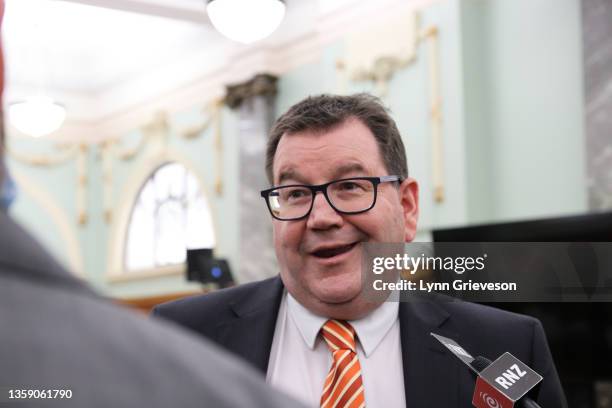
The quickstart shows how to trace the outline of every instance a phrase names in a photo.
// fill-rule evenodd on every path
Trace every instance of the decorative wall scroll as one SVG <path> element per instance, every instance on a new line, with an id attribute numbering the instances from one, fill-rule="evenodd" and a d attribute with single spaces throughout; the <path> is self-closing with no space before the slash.
<path id="1" fill-rule="evenodd" d="M 421 42 L 427 42 L 429 75 L 430 112 L 432 147 L 432 175 L 434 190 L 434 198 L 435 202 L 440 203 L 444 201 L 444 197 L 443 158 L 442 133 L 442 100 L 440 92 L 439 49 L 438 35 L 439 36 L 437 27 L 429 27 L 422 32 L 419 37 Z"/>
<path id="2" fill-rule="evenodd" d="M 55 147 L 59 151 L 53 155 L 44 154 L 40 155 L 27 155 L 17 151 L 7 146 L 7 151 L 10 157 L 19 162 L 28 166 L 45 168 L 46 167 L 56 167 L 74 161 L 76 162 L 77 179 L 76 186 L 76 201 L 77 221 L 80 226 L 87 224 L 87 182 L 88 178 L 87 157 L 89 150 L 89 146 L 85 144 L 70 144 Z"/>
<path id="3" fill-rule="evenodd" d="M 111 142 L 104 142 L 99 146 L 102 172 L 102 181 L 103 213 L 104 221 L 109 224 L 112 220 L 112 213 L 113 199 L 112 195 L 113 187 L 113 152 L 114 144 Z M 137 154 L 139 150 L 134 150 L 130 152 L 124 151 L 117 155 L 123 160 L 129 160 Z M 145 137 L 142 136 L 139 144 L 141 149 Z"/>
<path id="4" fill-rule="evenodd" d="M 53 167 L 61 165 L 73 160 L 77 155 L 79 147 L 76 143 L 69 145 L 59 145 L 55 147 L 57 151 L 54 155 L 45 154 L 35 155 L 28 155 L 18 152 L 7 145 L 7 152 L 12 158 L 26 165 L 34 167 Z"/>
<path id="5" fill-rule="evenodd" d="M 429 27 L 419 32 L 420 21 L 416 11 L 411 11 L 372 27 L 366 30 L 362 30 L 347 37 L 346 46 L 346 58 L 337 62 L 337 69 L 342 72 L 342 81 L 350 80 L 355 81 L 369 81 L 376 84 L 378 96 L 385 97 L 388 91 L 388 82 L 398 70 L 406 67 L 416 61 L 418 45 L 423 44 L 427 45 L 429 75 L 430 115 L 432 146 L 432 173 L 434 189 L 434 199 L 436 203 L 444 202 L 444 195 L 442 129 L 442 101 L 440 91 L 439 55 L 438 30 L 436 26 Z"/>
<path id="6" fill-rule="evenodd" d="M 415 60 L 418 37 L 417 31 L 418 23 L 418 14 L 414 11 L 396 16 L 391 20 L 374 26 L 367 30 L 360 30 L 348 36 L 346 42 L 346 56 L 342 65 L 350 80 L 357 81 L 373 81 L 377 86 L 380 96 L 386 96 L 388 82 L 396 71 L 408 65 Z"/>
<path id="7" fill-rule="evenodd" d="M 219 112 L 221 101 L 217 100 L 214 100 L 203 109 L 203 112 L 206 118 L 202 123 L 188 127 L 179 132 L 179 135 L 186 140 L 194 139 L 198 137 L 210 127 L 212 121 L 218 122 L 219 118 Z"/>
<path id="8" fill-rule="evenodd" d="M 215 188 L 215 192 L 220 196 L 223 192 L 223 180 L 222 176 L 223 172 L 223 150 L 221 134 L 222 133 L 221 126 L 221 112 L 222 104 L 219 100 L 213 104 L 214 112 L 213 110 L 215 121 L 215 153 L 216 162 L 215 160 L 216 167 L 215 182 L 214 184 Z"/>
<path id="9" fill-rule="evenodd" d="M 78 152 L 76 157 L 77 173 L 77 187 L 76 191 L 77 211 L 77 219 L 79 225 L 86 225 L 88 215 L 87 208 L 87 203 L 86 199 L 88 182 L 87 171 L 87 157 L 89 149 L 87 145 L 82 144 L 78 146 Z"/>

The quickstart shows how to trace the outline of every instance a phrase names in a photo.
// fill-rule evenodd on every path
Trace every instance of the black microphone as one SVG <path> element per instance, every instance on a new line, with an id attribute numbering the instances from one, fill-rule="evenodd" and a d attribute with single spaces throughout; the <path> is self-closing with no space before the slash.
<path id="1" fill-rule="evenodd" d="M 481 356 L 478 356 L 472 361 L 471 366 L 479 373 L 492 364 L 492 361 L 485 357 Z M 542 407 L 526 395 L 517 402 L 515 406 L 519 408 L 540 408 Z"/>
<path id="2" fill-rule="evenodd" d="M 476 376 L 476 384 L 472 398 L 472 404 L 477 408 L 511 408 L 515 407 L 530 408 L 542 408 L 526 395 L 528 392 L 539 384 L 544 378 L 507 351 L 493 362 L 483 357 L 475 358 L 456 342 L 449 338 L 433 333 L 429 333 L 434 337 L 469 368 Z"/>

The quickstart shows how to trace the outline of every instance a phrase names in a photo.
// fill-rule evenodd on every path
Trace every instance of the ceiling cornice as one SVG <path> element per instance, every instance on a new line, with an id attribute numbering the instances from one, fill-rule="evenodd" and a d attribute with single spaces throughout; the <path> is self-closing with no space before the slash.
<path id="1" fill-rule="evenodd" d="M 198 24 L 212 25 L 206 13 L 204 1 L 166 0 L 60 0 L 66 2 L 77 3 L 87 5 L 122 11 L 131 12 L 146 15 L 166 18 Z"/>

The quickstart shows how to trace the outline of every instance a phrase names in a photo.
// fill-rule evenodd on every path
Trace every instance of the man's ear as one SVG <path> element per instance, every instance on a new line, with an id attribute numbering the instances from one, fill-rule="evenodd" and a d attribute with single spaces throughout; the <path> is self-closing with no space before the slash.
<path id="1" fill-rule="evenodd" d="M 414 179 L 409 177 L 402 182 L 399 189 L 401 203 L 403 210 L 405 228 L 404 237 L 405 242 L 410 242 L 414 240 L 416 234 L 419 211 L 418 199 L 419 195 L 419 190 L 417 181 Z"/>

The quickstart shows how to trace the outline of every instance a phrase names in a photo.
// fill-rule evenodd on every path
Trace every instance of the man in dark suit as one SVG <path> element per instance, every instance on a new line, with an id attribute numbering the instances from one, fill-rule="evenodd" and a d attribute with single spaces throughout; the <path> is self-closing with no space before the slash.
<path id="1" fill-rule="evenodd" d="M 298 407 L 295 401 L 273 390 L 248 366 L 219 348 L 165 322 L 157 322 L 118 306 L 96 294 L 86 285 L 69 274 L 23 230 L 12 221 L 6 213 L 12 194 L 2 156 L 4 128 L 0 126 L 0 406 L 31 407 L 130 407 L 164 408 L 173 407 Z M 0 48 L 0 96 L 3 88 L 3 62 Z M 0 0 L 0 23 L 5 3 Z"/>
<path id="2" fill-rule="evenodd" d="M 266 169 L 273 188 L 261 191 L 273 219 L 274 245 L 280 269 L 279 277 L 157 306 L 154 313 L 179 323 L 214 341 L 250 362 L 266 375 L 267 381 L 313 406 L 367 407 L 470 407 L 474 382 L 469 373 L 429 333 L 434 332 L 454 339 L 472 352 L 494 359 L 508 350 L 545 377 L 537 399 L 544 408 L 564 407 L 566 403 L 542 327 L 535 319 L 465 302 L 449 302 L 433 296 L 410 302 L 375 302 L 364 295 L 361 278 L 361 261 L 364 242 L 411 242 L 415 237 L 418 214 L 418 187 L 416 181 L 408 176 L 405 149 L 394 121 L 376 98 L 361 94 L 350 96 L 320 96 L 307 98 L 289 109 L 273 126 L 268 144 Z"/>

